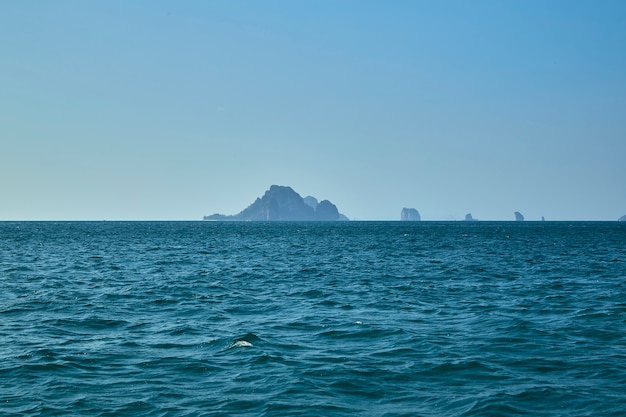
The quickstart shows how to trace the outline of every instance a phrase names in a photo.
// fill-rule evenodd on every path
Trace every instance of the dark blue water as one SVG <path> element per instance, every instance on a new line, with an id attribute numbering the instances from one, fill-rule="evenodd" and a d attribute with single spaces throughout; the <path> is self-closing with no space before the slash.
<path id="1" fill-rule="evenodd" d="M 626 223 L 419 222 L 269 223 L 156 222 L 1 222 L 0 227 L 0 415 L 48 416 L 53 415 L 109 416 L 118 415 L 417 416 L 486 416 L 491 415 L 626 416 Z"/>

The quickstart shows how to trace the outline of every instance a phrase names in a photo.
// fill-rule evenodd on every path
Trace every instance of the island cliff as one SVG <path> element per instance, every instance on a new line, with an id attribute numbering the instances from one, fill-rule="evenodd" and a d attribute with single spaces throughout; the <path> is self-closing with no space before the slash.
<path id="1" fill-rule="evenodd" d="M 421 217 L 419 212 L 414 208 L 403 208 L 401 212 L 401 216 L 400 217 L 401 221 L 421 221 Z"/>
<path id="2" fill-rule="evenodd" d="M 617 220 L 620 221 L 626 222 L 626 215 L 625 215 L 621 217 Z"/>
<path id="3" fill-rule="evenodd" d="M 346 216 L 340 214 L 336 206 L 327 200 L 323 200 L 318 203 L 317 199 L 310 196 L 303 198 L 290 187 L 284 186 L 272 185 L 261 198 L 257 198 L 252 204 L 238 214 L 234 215 L 229 215 L 215 214 L 208 216 L 204 216 L 203 220 L 240 221 L 328 221 L 349 220 Z"/>
<path id="4" fill-rule="evenodd" d="M 473 218 L 472 214 L 471 213 L 467 213 L 464 220 L 467 221 L 478 221 L 478 219 Z"/>
<path id="5" fill-rule="evenodd" d="M 524 217 L 520 212 L 516 211 L 517 212 L 514 212 L 516 222 L 517 221 L 524 221 Z"/>

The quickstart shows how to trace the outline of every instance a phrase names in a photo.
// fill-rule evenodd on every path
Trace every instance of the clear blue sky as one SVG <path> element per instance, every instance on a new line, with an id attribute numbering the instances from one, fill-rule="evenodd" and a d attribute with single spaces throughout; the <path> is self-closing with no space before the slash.
<path id="1" fill-rule="evenodd" d="M 477 219 L 512 220 L 514 211 L 521 211 L 527 219 L 570 220 L 615 220 L 626 211 L 626 1 L 289 1 L 0 1 L 0 219 L 199 219 L 210 213 L 237 214 L 273 184 L 292 186 L 298 193 L 332 201 L 348 216 L 357 220 L 398 219 L 402 207 L 417 207 L 425 220 L 461 219 L 469 211 Z"/>

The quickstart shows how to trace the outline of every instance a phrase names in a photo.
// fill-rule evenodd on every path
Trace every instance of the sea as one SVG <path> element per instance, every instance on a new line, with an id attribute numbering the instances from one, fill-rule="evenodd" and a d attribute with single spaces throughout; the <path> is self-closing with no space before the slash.
<path id="1" fill-rule="evenodd" d="M 626 416 L 626 223 L 612 222 L 124 222 L 0 222 L 0 416 Z"/>

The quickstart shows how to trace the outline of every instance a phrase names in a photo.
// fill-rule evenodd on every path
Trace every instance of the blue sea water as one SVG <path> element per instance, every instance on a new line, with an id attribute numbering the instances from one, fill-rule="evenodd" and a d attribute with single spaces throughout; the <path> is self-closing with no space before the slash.
<path id="1" fill-rule="evenodd" d="M 626 416 L 626 224 L 615 222 L 429 222 L 254 223 L 188 222 L 0 222 L 0 415 L 45 416 L 179 416 L 230 415 L 245 416 L 501 416 L 514 415 L 575 416 Z"/>

